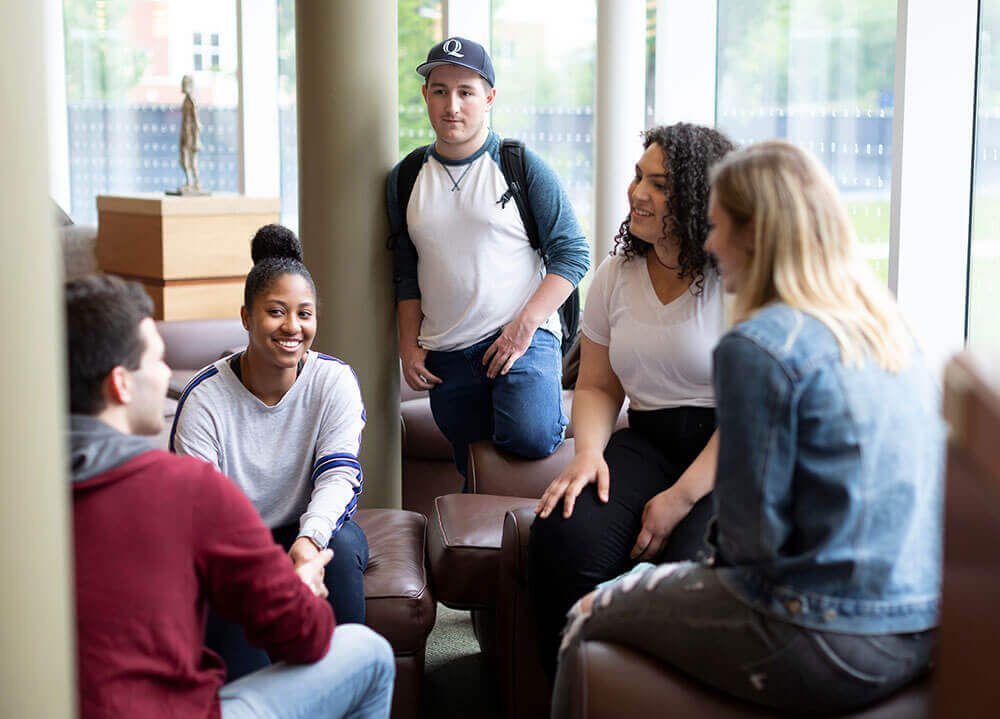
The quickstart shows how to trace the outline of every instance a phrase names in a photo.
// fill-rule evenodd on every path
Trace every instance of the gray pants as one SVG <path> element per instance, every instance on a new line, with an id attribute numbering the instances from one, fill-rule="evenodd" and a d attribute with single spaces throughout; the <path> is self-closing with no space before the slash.
<path id="1" fill-rule="evenodd" d="M 590 615 L 582 617 L 576 606 L 570 612 L 560 652 L 553 702 L 553 718 L 570 717 L 571 704 L 580 695 L 577 653 L 582 640 L 611 641 L 652 656 L 725 693 L 772 709 L 801 714 L 846 713 L 882 699 L 923 673 L 930 666 L 934 631 L 911 634 L 861 636 L 805 629 L 757 612 L 735 597 L 718 579 L 713 568 L 687 561 L 634 572 L 596 591 Z"/>

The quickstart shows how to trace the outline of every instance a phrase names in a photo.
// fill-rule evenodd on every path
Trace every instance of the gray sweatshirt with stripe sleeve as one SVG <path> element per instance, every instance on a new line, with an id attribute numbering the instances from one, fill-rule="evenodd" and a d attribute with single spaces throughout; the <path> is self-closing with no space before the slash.
<path id="1" fill-rule="evenodd" d="M 364 480 L 358 458 L 365 415 L 358 379 L 349 365 L 331 357 L 310 350 L 301 374 L 286 394 L 273 408 L 264 404 L 246 388 L 230 368 L 228 359 L 218 360 L 198 374 L 187 387 L 179 403 L 170 439 L 171 451 L 205 459 L 235 481 L 253 502 L 268 527 L 275 528 L 299 521 L 300 533 L 316 537 L 322 547 L 355 511 Z"/>

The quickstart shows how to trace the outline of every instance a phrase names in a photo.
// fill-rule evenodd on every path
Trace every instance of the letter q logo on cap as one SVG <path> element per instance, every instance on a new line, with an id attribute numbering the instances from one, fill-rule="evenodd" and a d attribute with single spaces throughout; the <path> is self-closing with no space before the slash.
<path id="1" fill-rule="evenodd" d="M 460 52 L 462 48 L 462 44 L 460 40 L 453 38 L 446 41 L 442 46 L 442 51 L 446 54 L 454 57 L 461 58 L 465 56 Z"/>

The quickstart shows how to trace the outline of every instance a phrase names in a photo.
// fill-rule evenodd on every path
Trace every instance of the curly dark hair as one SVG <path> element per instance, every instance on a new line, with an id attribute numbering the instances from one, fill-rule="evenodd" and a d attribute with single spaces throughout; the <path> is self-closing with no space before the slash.
<path id="1" fill-rule="evenodd" d="M 705 265 L 715 267 L 715 259 L 703 249 L 708 231 L 707 209 L 710 186 L 709 169 L 735 146 L 726 136 L 714 129 L 687 123 L 678 123 L 670 126 L 658 126 L 645 131 L 642 136 L 644 149 L 655 143 L 662 149 L 664 171 L 666 176 L 667 214 L 664 218 L 664 235 L 676 237 L 679 245 L 678 260 L 678 277 L 691 277 L 698 293 L 703 290 Z M 620 248 L 627 261 L 635 256 L 645 257 L 652 245 L 630 234 L 630 220 L 628 215 L 620 226 L 611 254 L 617 254 Z"/>

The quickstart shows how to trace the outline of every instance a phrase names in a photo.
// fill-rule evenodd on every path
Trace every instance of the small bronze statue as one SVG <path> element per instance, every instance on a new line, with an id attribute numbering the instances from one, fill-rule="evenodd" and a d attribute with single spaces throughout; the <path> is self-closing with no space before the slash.
<path id="1" fill-rule="evenodd" d="M 167 191 L 172 195 L 206 195 L 210 193 L 201 190 L 198 174 L 197 155 L 202 146 L 200 139 L 201 124 L 197 112 L 197 107 L 192 97 L 193 85 L 193 79 L 191 75 L 185 75 L 182 80 L 181 89 L 184 94 L 179 146 L 180 163 L 185 175 L 185 184 L 176 191 Z"/>

